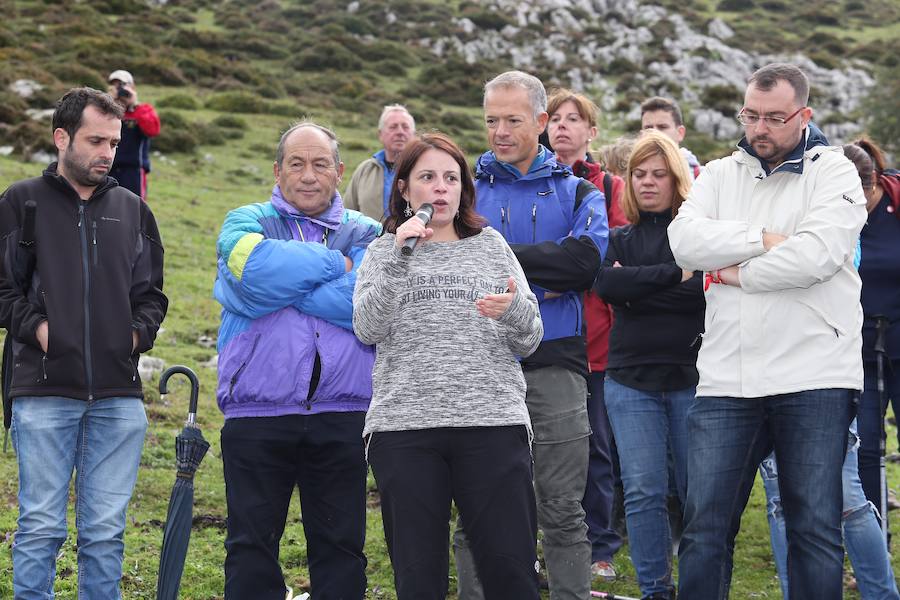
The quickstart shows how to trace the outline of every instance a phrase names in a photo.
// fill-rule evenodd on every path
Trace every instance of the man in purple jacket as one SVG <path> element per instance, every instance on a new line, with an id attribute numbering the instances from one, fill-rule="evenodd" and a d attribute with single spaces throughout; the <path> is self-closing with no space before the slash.
<path id="1" fill-rule="evenodd" d="M 218 343 L 219 352 L 217 401 L 226 418 L 221 434 L 228 513 L 225 571 L 225 596 L 236 599 L 283 600 L 287 590 L 279 562 L 279 545 L 294 487 L 299 487 L 313 597 L 318 600 L 363 598 L 366 585 L 364 547 L 366 466 L 362 435 L 364 416 L 371 398 L 374 349 L 359 342 L 352 330 L 352 296 L 358 267 L 368 244 L 380 233 L 380 224 L 358 213 L 344 209 L 337 187 L 344 170 L 334 132 L 313 123 L 303 121 L 284 133 L 277 148 L 274 168 L 275 182 L 270 201 L 243 206 L 228 213 L 217 242 L 218 266 L 215 296 L 223 307 Z"/>

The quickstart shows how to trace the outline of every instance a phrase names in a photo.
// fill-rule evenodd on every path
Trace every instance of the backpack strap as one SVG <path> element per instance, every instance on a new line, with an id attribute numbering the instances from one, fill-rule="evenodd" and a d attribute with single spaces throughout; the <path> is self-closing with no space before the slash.
<path id="1" fill-rule="evenodd" d="M 604 172 L 603 181 L 603 188 L 606 201 L 607 214 L 608 214 L 611 206 L 612 200 L 612 194 L 613 180 L 612 176 L 608 173 Z"/>

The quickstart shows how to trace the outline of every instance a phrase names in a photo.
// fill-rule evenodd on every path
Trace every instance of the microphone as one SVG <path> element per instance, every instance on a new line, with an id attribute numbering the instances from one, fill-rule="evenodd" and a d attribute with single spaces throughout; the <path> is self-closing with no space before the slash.
<path id="1" fill-rule="evenodd" d="M 425 226 L 430 222 L 434 211 L 432 204 L 428 203 L 423 203 L 413 217 L 420 219 Z M 410 237 L 405 240 L 401 248 L 401 254 L 405 256 L 411 255 L 420 238 L 418 237 Z"/>

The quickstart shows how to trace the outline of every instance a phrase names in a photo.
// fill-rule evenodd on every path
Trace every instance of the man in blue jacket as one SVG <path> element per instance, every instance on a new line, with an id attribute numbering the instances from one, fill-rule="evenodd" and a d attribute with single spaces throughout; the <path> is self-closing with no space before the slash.
<path id="1" fill-rule="evenodd" d="M 588 365 L 583 331 L 582 292 L 591 288 L 607 246 L 608 234 L 605 197 L 593 184 L 574 175 L 569 167 L 556 163 L 555 155 L 537 142 L 548 121 L 546 92 L 540 80 L 526 73 L 510 70 L 485 84 L 484 115 L 490 149 L 479 158 L 476 170 L 477 209 L 505 237 L 518 258 L 539 301 L 545 337 L 535 353 L 521 362 L 528 386 L 526 400 L 534 431 L 534 474 L 539 528 L 543 530 L 543 549 L 548 573 L 552 600 L 582 600 L 589 597 L 591 550 L 581 504 L 587 476 L 589 424 L 586 407 Z M 455 544 L 460 572 L 460 598 L 479 597 L 464 536 L 458 533 Z"/>
<path id="2" fill-rule="evenodd" d="M 366 467 L 362 435 L 365 413 L 371 398 L 374 349 L 361 343 L 352 332 L 352 297 L 358 268 L 367 246 L 381 230 L 377 222 L 344 208 L 337 187 L 344 170 L 334 132 L 306 121 L 289 128 L 277 146 L 274 172 L 276 181 L 270 201 L 236 208 L 227 215 L 217 242 L 218 276 L 213 293 L 223 307 L 218 343 L 219 351 L 217 401 L 226 418 L 221 435 L 228 513 L 225 570 L 225 597 L 282 600 L 287 590 L 277 556 L 294 487 L 300 488 L 312 593 L 318 600 L 361 600 L 366 588 L 364 553 Z"/>

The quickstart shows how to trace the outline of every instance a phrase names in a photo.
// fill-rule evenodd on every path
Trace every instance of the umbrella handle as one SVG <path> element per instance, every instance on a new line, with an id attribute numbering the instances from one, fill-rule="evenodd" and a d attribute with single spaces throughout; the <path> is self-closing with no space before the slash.
<path id="1" fill-rule="evenodd" d="M 188 424 L 195 424 L 199 392 L 199 383 L 196 373 L 187 367 L 180 365 L 176 365 L 169 368 L 161 375 L 159 383 L 159 390 L 160 394 L 168 394 L 167 384 L 170 377 L 176 373 L 180 373 L 188 377 L 191 383 L 191 392 L 188 419 Z"/>

